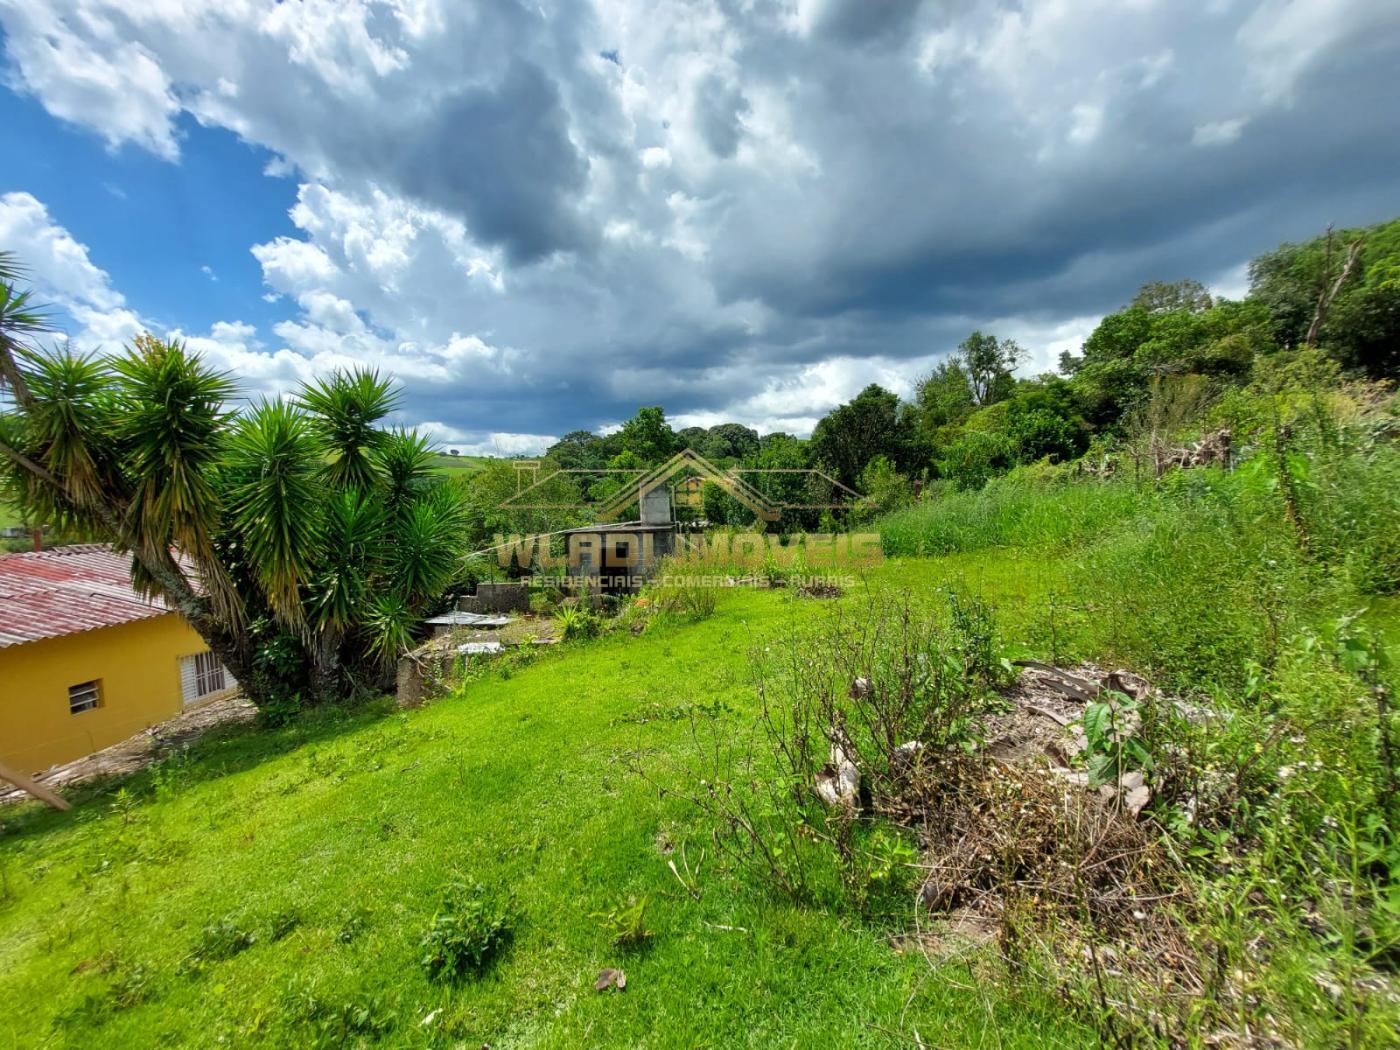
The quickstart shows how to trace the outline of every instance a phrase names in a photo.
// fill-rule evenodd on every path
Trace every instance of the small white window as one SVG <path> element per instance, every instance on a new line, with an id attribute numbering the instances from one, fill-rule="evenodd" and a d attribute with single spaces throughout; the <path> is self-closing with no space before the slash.
<path id="1" fill-rule="evenodd" d="M 230 686 L 232 680 L 213 652 L 204 652 L 181 658 L 181 682 L 183 701 L 187 704 L 224 690 Z"/>
<path id="2" fill-rule="evenodd" d="M 77 714 L 97 708 L 100 704 L 100 681 L 91 681 L 82 684 L 69 687 L 70 714 Z"/>

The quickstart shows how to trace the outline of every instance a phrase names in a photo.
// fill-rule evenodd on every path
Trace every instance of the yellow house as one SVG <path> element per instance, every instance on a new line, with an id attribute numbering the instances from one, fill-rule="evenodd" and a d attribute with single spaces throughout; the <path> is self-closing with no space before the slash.
<path id="1" fill-rule="evenodd" d="M 190 707 L 226 694 L 237 685 L 186 620 L 159 601 L 150 601 L 131 590 L 128 559 L 101 545 L 80 545 L 0 558 L 0 762 L 24 773 L 35 773 L 115 744 Z"/>

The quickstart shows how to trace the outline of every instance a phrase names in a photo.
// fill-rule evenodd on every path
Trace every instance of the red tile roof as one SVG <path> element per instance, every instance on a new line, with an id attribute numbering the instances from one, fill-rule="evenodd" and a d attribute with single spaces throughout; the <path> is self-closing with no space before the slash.
<path id="1" fill-rule="evenodd" d="M 0 557 L 0 648 L 112 626 L 163 615 L 170 611 L 161 600 L 149 601 L 131 589 L 129 556 L 119 555 L 105 545 L 91 544 L 55 548 L 47 551 Z"/>

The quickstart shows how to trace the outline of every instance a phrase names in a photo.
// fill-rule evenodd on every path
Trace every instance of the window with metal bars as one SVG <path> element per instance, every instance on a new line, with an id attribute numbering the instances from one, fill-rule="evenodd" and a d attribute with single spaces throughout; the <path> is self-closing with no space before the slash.
<path id="1" fill-rule="evenodd" d="M 70 714 L 77 714 L 95 709 L 100 706 L 100 681 L 91 681 L 69 687 L 68 692 L 69 696 Z"/>
<path id="2" fill-rule="evenodd" d="M 203 652 L 181 658 L 181 685 L 184 702 L 187 703 L 224 690 L 228 685 L 227 673 L 215 654 L 211 652 Z"/>

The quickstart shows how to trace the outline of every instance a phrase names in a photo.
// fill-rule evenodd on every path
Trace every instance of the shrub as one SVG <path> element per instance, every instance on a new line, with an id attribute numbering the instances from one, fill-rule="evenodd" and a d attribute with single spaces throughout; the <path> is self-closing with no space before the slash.
<path id="1" fill-rule="evenodd" d="M 296 1043 L 324 1047 L 342 1047 L 363 1045 L 367 1039 L 377 1041 L 391 1032 L 395 1026 L 396 1018 L 389 1004 L 379 995 L 359 994 L 343 997 L 324 994 L 311 982 L 298 982 L 289 989 L 284 998 L 284 1016 L 297 1030 Z"/>
<path id="2" fill-rule="evenodd" d="M 592 637 L 597 633 L 598 620 L 590 610 L 576 606 L 560 608 L 555 617 L 563 641 Z"/>
<path id="3" fill-rule="evenodd" d="M 444 895 L 440 906 L 422 940 L 422 964 L 431 980 L 451 982 L 479 974 L 507 947 L 513 935 L 513 916 L 510 902 L 479 885 L 459 880 L 452 883 Z"/>
<path id="4" fill-rule="evenodd" d="M 980 488 L 992 478 L 1009 470 L 1015 463 L 1017 450 L 1014 442 L 1003 433 L 968 430 L 948 447 L 938 463 L 940 475 L 952 480 L 959 489 L 967 490 Z"/>
<path id="5" fill-rule="evenodd" d="M 703 769 L 692 772 L 700 790 L 684 792 L 691 802 L 715 818 L 723 830 L 716 841 L 739 862 L 753 865 L 773 886 L 795 900 L 853 906 L 871 915 L 897 902 L 909 879 L 912 847 L 899 831 L 872 832 L 863 822 L 851 819 L 862 806 L 879 814 L 899 805 L 912 779 L 934 783 L 937 769 L 963 761 L 973 719 L 995 701 L 992 688 L 1007 673 L 996 655 L 992 610 L 978 601 L 950 595 L 946 614 L 916 604 L 910 595 L 876 591 L 858 605 L 834 604 L 814 623 L 795 627 L 787 639 L 751 656 L 758 682 L 764 736 L 757 754 L 751 737 L 736 738 L 730 727 L 716 725 L 713 742 L 704 740 L 699 719 L 691 723 Z M 859 794 L 837 805 L 824 788 L 844 761 L 860 771 Z"/>
<path id="6" fill-rule="evenodd" d="M 228 960 L 251 947 L 257 942 L 257 934 L 243 927 L 233 918 L 227 916 L 217 922 L 205 926 L 194 946 L 181 965 L 182 971 L 191 975 L 199 973 L 207 963 Z"/>
<path id="7" fill-rule="evenodd" d="M 593 917 L 611 937 L 616 947 L 633 948 L 642 944 L 652 936 L 652 932 L 646 928 L 645 914 L 648 902 L 647 897 L 637 898 L 633 897 L 606 911 L 593 913 Z"/>
<path id="8" fill-rule="evenodd" d="M 702 620 L 712 616 L 717 606 L 718 589 L 705 577 L 711 575 L 708 567 L 702 567 L 689 559 L 667 558 L 662 563 L 657 574 L 660 582 L 648 589 L 646 596 L 660 612 L 688 621 Z"/>

